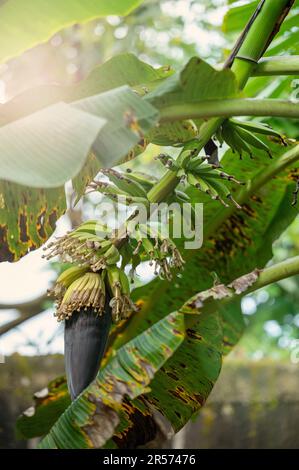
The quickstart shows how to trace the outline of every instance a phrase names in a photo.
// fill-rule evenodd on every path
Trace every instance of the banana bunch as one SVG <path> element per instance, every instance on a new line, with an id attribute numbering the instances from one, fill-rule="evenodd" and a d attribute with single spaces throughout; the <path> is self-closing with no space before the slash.
<path id="1" fill-rule="evenodd" d="M 115 323 L 128 317 L 131 312 L 137 310 L 130 297 L 130 293 L 129 280 L 123 269 L 113 266 L 109 266 L 105 269 L 95 273 L 88 271 L 84 268 L 75 266 L 67 269 L 59 276 L 54 287 L 49 293 L 53 295 L 56 301 L 56 311 L 55 315 L 58 321 L 68 320 L 75 311 L 81 311 L 90 308 L 99 315 L 104 314 L 107 291 L 110 299 L 110 306 L 112 310 L 112 318 Z"/>
<path id="2" fill-rule="evenodd" d="M 173 276 L 172 269 L 183 269 L 184 261 L 178 249 L 172 240 L 164 236 L 160 229 L 146 224 L 138 224 L 131 232 L 128 228 L 128 232 L 130 239 L 130 244 L 135 246 L 132 253 L 132 262 L 134 257 L 141 261 L 143 255 L 145 257 L 150 259 L 150 265 L 155 264 L 155 274 L 166 280 L 170 281 Z M 135 269 L 138 262 L 136 262 L 134 268 Z"/>
<path id="3" fill-rule="evenodd" d="M 112 266 L 107 268 L 106 272 L 107 278 L 107 285 L 110 292 L 111 299 L 109 304 L 111 308 L 112 320 L 116 323 L 124 319 L 128 318 L 129 314 L 133 311 L 137 310 L 135 305 L 132 301 L 130 297 L 130 290 L 129 281 L 124 271 L 116 266 Z"/>
<path id="4" fill-rule="evenodd" d="M 57 304 L 55 316 L 56 316 L 58 321 L 66 320 L 71 317 L 74 311 L 87 310 L 90 306 L 99 316 L 103 313 L 105 305 L 105 291 L 104 272 L 100 273 L 96 273 L 86 272 L 69 284 L 63 296 L 60 295 L 56 296 Z M 66 276 L 71 277 L 71 273 L 66 272 Z"/>
<path id="5" fill-rule="evenodd" d="M 144 204 L 147 208 L 149 203 L 146 195 L 159 180 L 154 176 L 137 171 L 132 171 L 128 167 L 124 173 L 113 169 L 106 169 L 101 171 L 104 175 L 109 177 L 110 182 L 102 181 L 94 181 L 90 183 L 89 188 L 93 191 L 97 191 L 116 203 L 120 203 L 125 205 L 138 204 Z M 183 203 L 189 201 L 189 197 L 183 192 L 177 189 L 164 201 L 169 203 L 174 202 Z M 160 159 L 163 157 L 159 156 L 155 159 Z"/>
<path id="6" fill-rule="evenodd" d="M 171 156 L 167 154 L 161 153 L 155 157 L 155 160 L 158 160 L 166 169 L 174 171 L 178 171 L 179 167 Z"/>
<path id="7" fill-rule="evenodd" d="M 88 267 L 95 272 L 106 267 L 117 263 L 120 258 L 120 254 L 112 240 L 112 234 L 108 227 L 95 220 L 90 220 L 80 225 L 79 227 L 54 241 L 49 243 L 44 249 L 48 251 L 47 255 L 42 255 L 48 260 L 55 256 L 59 255 L 62 261 L 74 263 L 81 267 Z"/>
<path id="8" fill-rule="evenodd" d="M 230 190 L 225 183 L 227 181 L 240 185 L 244 184 L 235 178 L 235 177 L 224 172 L 217 166 L 212 164 L 206 163 L 207 157 L 198 156 L 194 157 L 189 153 L 185 159 L 181 162 L 181 166 L 177 172 L 177 175 L 183 183 L 188 182 L 188 184 L 209 195 L 213 200 L 217 200 L 226 207 L 230 205 L 225 201 L 229 201 L 240 209 L 241 207 L 235 200 L 232 195 Z"/>
<path id="9" fill-rule="evenodd" d="M 219 129 L 216 136 L 221 146 L 224 141 L 231 149 L 234 153 L 237 152 L 242 160 L 243 152 L 253 158 L 253 154 L 256 149 L 264 151 L 272 158 L 271 151 L 266 143 L 257 136 L 262 135 L 278 139 L 283 145 L 287 144 L 281 135 L 270 127 L 264 124 L 258 123 L 251 121 L 242 121 L 235 119 L 227 119 Z"/>
<path id="10" fill-rule="evenodd" d="M 148 205 L 147 192 L 151 189 L 155 182 L 150 176 L 139 173 L 134 173 L 129 170 L 125 172 L 120 172 L 113 169 L 101 169 L 102 174 L 109 178 L 109 182 L 98 181 L 94 181 L 88 186 L 93 190 L 95 190 L 103 194 L 114 202 L 129 205 L 134 203 Z"/>
<path id="11" fill-rule="evenodd" d="M 204 162 L 209 161 L 209 156 L 196 156 L 197 150 L 195 148 L 196 152 L 191 149 L 186 152 L 179 162 L 175 161 L 173 158 L 166 154 L 161 154 L 156 157 L 165 167 L 175 172 L 177 176 L 184 185 L 187 182 L 201 191 L 209 195 L 213 200 L 217 200 L 226 207 L 230 207 L 224 200 L 230 200 L 239 210 L 241 207 L 234 199 L 230 190 L 222 180 L 226 180 L 240 185 L 244 184 L 236 179 L 235 177 L 220 170 L 219 164 L 210 164 Z M 181 203 L 190 201 L 190 198 L 182 191 L 176 190 L 175 197 L 171 199 Z"/>
<path id="12" fill-rule="evenodd" d="M 87 272 L 87 268 L 75 266 L 71 266 L 62 272 L 57 279 L 55 284 L 53 288 L 48 290 L 48 295 L 53 295 L 56 299 L 61 299 L 69 286 Z"/>

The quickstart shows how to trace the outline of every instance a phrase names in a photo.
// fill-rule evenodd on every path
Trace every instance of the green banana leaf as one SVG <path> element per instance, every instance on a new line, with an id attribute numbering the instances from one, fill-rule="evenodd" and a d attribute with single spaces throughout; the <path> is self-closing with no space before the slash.
<path id="1" fill-rule="evenodd" d="M 165 80 L 157 87 L 144 97 L 159 109 L 171 105 L 182 103 L 198 102 L 202 100 L 230 98 L 238 96 L 239 92 L 237 82 L 232 71 L 228 69 L 217 70 L 203 60 L 197 57 L 192 57 L 182 70 L 174 74 Z"/>
<path id="2" fill-rule="evenodd" d="M 99 94 L 122 86 L 127 85 L 139 92 L 140 94 L 144 94 L 144 89 L 150 89 L 156 86 L 166 78 L 174 72 L 169 66 L 165 67 L 155 68 L 137 58 L 134 54 L 129 53 L 125 53 L 114 56 L 106 62 L 94 68 L 86 78 L 75 84 L 67 86 L 63 85 L 41 85 L 26 90 L 0 106 L 0 126 L 4 125 L 47 107 L 62 101 L 68 103 L 80 100 L 84 98 Z"/>
<path id="3" fill-rule="evenodd" d="M 92 147 L 101 166 L 112 166 L 134 146 L 154 125 L 158 115 L 157 110 L 138 96 L 126 85 L 70 104 L 60 103 L 50 106 L 6 125 L 0 128 L 1 171 L 0 176 L 4 181 L 9 181 L 9 185 L 3 185 L 6 191 L 1 194 L 0 218 L 3 228 L 0 234 L 0 245 L 2 249 L 2 261 L 14 261 L 46 240 L 35 234 L 39 229 L 37 222 L 40 216 L 47 236 L 51 234 L 57 218 L 63 212 L 56 207 L 61 207 L 61 190 L 57 190 L 56 201 L 54 191 L 51 198 L 46 204 L 44 194 L 46 188 L 61 187 L 65 182 L 79 173 Z M 130 128 L 130 123 L 126 121 L 126 114 L 132 115 L 139 131 Z M 26 187 L 43 188 L 34 191 L 34 197 L 29 197 L 31 191 Z M 19 210 L 8 211 L 11 206 Z M 17 197 L 21 191 L 22 199 Z M 52 201 L 52 206 L 47 205 Z"/>
<path id="4" fill-rule="evenodd" d="M 127 86 L 123 86 L 90 97 L 84 98 L 71 104 L 61 103 L 55 104 L 6 125 L 0 128 L 0 178 L 32 187 L 58 187 L 77 174 L 83 165 L 89 152 L 92 147 L 102 167 L 112 166 L 132 148 L 154 125 L 158 116 L 157 110 L 138 96 Z M 139 131 L 132 128 L 129 121 L 131 115 Z M 129 115 L 127 123 L 125 115 Z"/>
<path id="5" fill-rule="evenodd" d="M 32 187 L 43 188 L 57 187 L 62 185 L 69 179 L 77 174 L 81 168 L 92 146 L 107 123 L 106 118 L 91 112 L 81 106 L 73 107 L 64 103 L 59 103 L 39 111 L 0 128 L 0 179 Z M 104 102 L 107 106 L 107 101 L 104 96 Z"/>

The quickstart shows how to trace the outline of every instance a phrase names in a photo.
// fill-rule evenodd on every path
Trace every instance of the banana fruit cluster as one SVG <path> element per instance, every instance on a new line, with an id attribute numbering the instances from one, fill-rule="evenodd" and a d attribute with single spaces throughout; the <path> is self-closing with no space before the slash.
<path id="1" fill-rule="evenodd" d="M 137 171 L 133 171 L 127 167 L 126 171 L 118 171 L 114 169 L 105 169 L 101 170 L 102 174 L 109 178 L 109 182 L 105 181 L 94 181 L 90 183 L 89 188 L 93 191 L 99 192 L 115 203 L 121 203 L 125 205 L 138 204 L 144 204 L 147 208 L 149 203 L 146 195 L 159 180 L 154 176 Z M 189 197 L 183 192 L 177 189 L 175 189 L 173 193 L 164 201 L 167 203 L 178 202 L 180 203 L 189 201 Z"/>
<path id="2" fill-rule="evenodd" d="M 151 264 L 155 263 L 155 271 L 163 278 L 171 281 L 173 268 L 181 269 L 184 263 L 181 254 L 173 242 L 164 236 L 157 228 L 151 230 L 147 224 L 138 224 L 135 229 L 131 230 L 129 222 L 127 229 L 127 243 L 118 249 L 114 243 L 113 235 L 106 227 L 94 220 L 85 222 L 76 229 L 51 243 L 45 248 L 50 252 L 45 256 L 49 259 L 58 254 L 64 262 L 70 262 L 75 264 L 61 273 L 50 293 L 55 297 L 57 303 L 56 316 L 59 321 L 69 319 L 75 311 L 85 310 L 90 307 L 100 315 L 104 312 L 106 295 L 109 295 L 113 321 L 117 322 L 127 317 L 136 308 L 130 297 L 129 281 L 124 271 L 126 265 L 131 263 L 131 280 L 136 268 L 142 260 L 150 259 Z M 122 257 L 122 268 L 115 266 Z"/>
<path id="3" fill-rule="evenodd" d="M 116 266 L 112 266 L 106 270 L 106 274 L 109 291 L 110 291 L 111 299 L 109 304 L 112 310 L 112 320 L 116 323 L 123 319 L 127 319 L 131 312 L 137 310 L 135 305 L 132 301 L 130 297 L 130 287 L 128 278 L 123 269 L 121 269 Z"/>
<path id="4" fill-rule="evenodd" d="M 161 162 L 165 166 L 171 170 L 176 172 L 177 177 L 185 184 L 186 182 L 200 191 L 210 196 L 212 200 L 216 200 L 226 207 L 229 207 L 229 201 L 239 209 L 242 208 L 233 197 L 229 188 L 226 183 L 228 181 L 240 185 L 244 184 L 233 176 L 223 172 L 219 166 L 205 162 L 209 160 L 209 156 L 194 156 L 193 151 L 187 151 L 184 157 L 180 161 L 179 163 L 166 154 L 162 154 L 157 157 Z"/>
<path id="5" fill-rule="evenodd" d="M 173 270 L 182 270 L 184 265 L 184 260 L 174 242 L 169 238 L 163 235 L 162 231 L 157 226 L 153 227 L 148 224 L 137 224 L 131 232 L 129 223 L 128 225 L 129 245 L 132 251 L 132 261 L 137 258 L 135 265 L 138 265 L 138 260 L 149 259 L 151 265 L 155 264 L 155 274 L 166 280 L 171 281 L 173 277 Z M 134 274 L 134 269 L 131 273 L 132 279 Z"/>
<path id="6" fill-rule="evenodd" d="M 215 167 L 206 163 L 204 163 L 200 157 L 195 157 L 186 166 L 182 172 L 179 172 L 179 175 L 187 179 L 188 184 L 209 195 L 211 199 L 216 200 L 226 207 L 229 207 L 228 201 L 235 205 L 239 210 L 241 207 L 233 197 L 229 188 L 224 182 L 225 180 L 233 182 L 240 185 L 243 184 L 239 180 Z"/>
<path id="7" fill-rule="evenodd" d="M 63 283 L 66 288 L 64 295 L 56 295 L 57 302 L 55 315 L 58 321 L 66 320 L 70 318 L 74 311 L 87 310 L 88 307 L 92 307 L 94 311 L 101 315 L 104 310 L 105 302 L 105 283 L 102 274 L 87 272 L 84 274 L 80 274 L 80 268 L 72 267 L 63 272 L 61 276 L 57 279 L 56 285 Z M 79 277 L 75 280 L 72 280 L 75 268 L 76 270 L 77 268 Z M 63 281 L 60 280 L 63 275 Z"/>
<path id="8" fill-rule="evenodd" d="M 147 198 L 147 193 L 152 187 L 155 184 L 156 180 L 148 175 L 137 172 L 130 172 L 130 169 L 125 172 L 120 172 L 113 169 L 102 169 L 101 173 L 109 178 L 109 182 L 97 181 L 93 181 L 89 186 L 92 190 L 96 190 L 114 202 L 122 203 L 127 205 L 139 203 L 148 206 L 149 202 Z"/>
<path id="9" fill-rule="evenodd" d="M 48 252 L 44 257 L 48 260 L 55 256 L 59 255 L 62 261 L 74 263 L 81 267 L 88 267 L 95 272 L 99 270 L 115 264 L 119 261 L 120 257 L 119 251 L 114 244 L 112 240 L 112 231 L 105 225 L 100 224 L 97 220 L 90 220 L 78 226 L 79 227 L 45 246 L 44 249 Z"/>
<path id="10" fill-rule="evenodd" d="M 78 311 L 87 310 L 90 306 L 96 314 L 102 315 L 105 311 L 106 296 L 110 299 L 109 303 L 111 308 L 112 320 L 116 322 L 128 317 L 129 313 L 137 309 L 130 298 L 130 292 L 129 281 L 124 271 L 115 266 L 108 267 L 108 268 L 99 272 L 89 272 L 77 266 L 72 266 L 61 273 L 56 282 L 55 287 L 48 293 L 56 298 L 56 311 L 55 315 L 58 321 L 68 320 L 72 316 L 73 312 Z"/>
<path id="11" fill-rule="evenodd" d="M 247 154 L 252 158 L 256 149 L 266 152 L 270 158 L 273 158 L 269 147 L 259 136 L 261 135 L 278 139 L 283 145 L 287 145 L 281 134 L 276 131 L 267 125 L 250 121 L 243 121 L 235 119 L 226 119 L 215 135 L 221 146 L 225 142 L 230 147 L 234 153 L 238 153 L 242 160 L 243 153 Z"/>
<path id="12" fill-rule="evenodd" d="M 52 292 L 57 302 L 56 316 L 59 321 L 69 319 L 75 311 L 85 310 L 91 307 L 99 316 L 103 313 L 108 298 L 111 309 L 113 321 L 117 322 L 127 317 L 136 308 L 130 297 L 129 281 L 124 269 L 127 264 L 131 265 L 130 278 L 134 280 L 135 269 L 142 261 L 149 260 L 151 265 L 155 264 L 155 274 L 168 281 L 172 279 L 174 271 L 183 269 L 184 261 L 176 245 L 163 231 L 160 224 L 152 225 L 148 222 L 142 223 L 129 219 L 125 227 L 126 243 L 118 243 L 117 232 L 95 220 L 88 220 L 74 230 L 51 242 L 44 248 L 47 252 L 44 256 L 48 259 L 58 255 L 62 261 L 73 265 L 65 270 L 58 278 Z M 161 154 L 158 158 L 163 164 L 176 172 L 178 178 L 185 179 L 190 184 L 226 205 L 225 198 L 240 207 L 231 195 L 224 182 L 226 180 L 241 184 L 238 180 L 212 165 L 205 163 L 205 158 L 189 154 L 179 165 L 169 157 Z M 110 182 L 93 182 L 91 188 L 104 194 L 113 200 L 122 197 L 128 202 L 148 204 L 147 194 L 156 182 L 156 179 L 143 173 L 119 172 L 113 169 L 101 170 Z M 189 198 L 182 192 L 176 190 L 168 200 L 184 202 Z M 121 269 L 116 265 L 121 261 Z"/>

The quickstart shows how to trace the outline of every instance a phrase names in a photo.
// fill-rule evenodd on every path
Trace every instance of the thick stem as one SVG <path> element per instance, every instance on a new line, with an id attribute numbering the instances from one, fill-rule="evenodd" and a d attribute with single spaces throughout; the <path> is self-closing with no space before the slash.
<path id="1" fill-rule="evenodd" d="M 172 192 L 178 184 L 179 180 L 177 177 L 175 172 L 171 171 L 167 171 L 158 183 L 148 192 L 147 196 L 148 200 L 152 203 L 159 203 L 166 199 Z"/>
<path id="2" fill-rule="evenodd" d="M 213 116 L 225 117 L 236 116 L 273 116 L 295 118 L 299 118 L 299 107 L 297 101 L 266 99 L 249 99 L 209 100 L 199 102 L 175 105 L 166 107 L 160 111 L 160 122 L 171 122 L 179 120 L 207 118 Z M 214 127 L 216 120 L 213 120 L 212 123 Z"/>
<path id="3" fill-rule="evenodd" d="M 233 302 L 238 298 L 243 297 L 259 289 L 279 281 L 299 274 L 299 256 L 297 256 L 263 269 L 259 271 L 257 279 L 254 283 L 246 288 L 247 278 L 249 279 L 253 273 L 248 273 L 232 282 L 227 290 L 227 295 L 220 300 L 214 299 L 210 297 L 208 302 L 203 302 L 203 306 L 197 312 L 197 308 L 192 306 L 196 303 L 196 299 L 201 300 L 202 294 L 201 292 L 195 295 L 184 304 L 180 311 L 187 313 L 186 320 L 187 327 L 189 327 L 198 321 L 197 313 L 201 313 L 204 311 L 210 314 L 224 307 Z M 240 294 L 232 291 L 234 285 L 243 285 L 244 289 Z M 195 310 L 190 313 L 190 307 Z"/>
<path id="4" fill-rule="evenodd" d="M 231 68 L 235 74 L 239 82 L 240 88 L 244 87 L 255 66 L 255 65 L 264 53 L 274 36 L 278 31 L 283 20 L 289 11 L 295 1 L 293 0 L 264 0 L 260 2 L 257 10 L 258 12 L 247 33 L 245 39 L 237 52 Z"/>
<path id="5" fill-rule="evenodd" d="M 299 56 L 287 56 L 269 57 L 261 59 L 255 67 L 252 72 L 252 76 L 273 76 L 280 75 L 278 76 L 287 75 L 299 75 Z"/>
<path id="6" fill-rule="evenodd" d="M 271 284 L 295 275 L 299 275 L 299 255 L 266 268 L 261 271 L 257 280 L 245 293 L 246 294 L 257 290 Z"/>

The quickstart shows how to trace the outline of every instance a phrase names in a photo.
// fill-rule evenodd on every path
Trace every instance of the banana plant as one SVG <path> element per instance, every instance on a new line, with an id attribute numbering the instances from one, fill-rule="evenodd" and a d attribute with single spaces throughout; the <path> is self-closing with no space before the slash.
<path id="1" fill-rule="evenodd" d="M 241 11 L 242 32 L 223 67 L 216 69 L 198 57 L 192 57 L 182 70 L 174 72 L 169 68 L 155 69 L 129 54 L 113 58 L 77 85 L 69 87 L 54 86 L 29 89 L 4 105 L 0 130 L 2 203 L 0 209 L 1 261 L 12 261 L 44 243 L 45 258 L 59 257 L 66 266 L 49 294 L 56 300 L 56 318 L 64 323 L 66 378 L 51 384 L 47 397 L 36 404 L 35 411 L 25 412 L 18 421 L 18 432 L 25 437 L 43 436 L 40 448 L 89 448 L 148 445 L 163 430 L 157 417 L 159 411 L 176 433 L 203 406 L 219 375 L 223 356 L 236 344 L 244 328 L 240 305 L 241 297 L 251 291 L 299 272 L 298 257 L 269 268 L 264 268 L 272 255 L 272 244 L 297 215 L 299 145 L 280 131 L 254 118 L 283 117 L 290 119 L 299 117 L 298 103 L 290 100 L 253 97 L 249 79 L 262 76 L 292 75 L 298 72 L 298 57 L 291 60 L 263 58 L 280 37 L 293 13 L 291 0 L 263 1 L 231 8 L 223 26 L 236 31 L 235 15 Z M 56 220 L 64 210 L 63 183 L 72 178 L 79 200 L 86 191 L 96 191 L 116 204 L 134 204 L 137 208 L 119 228 L 112 230 L 100 220 L 88 220 L 54 241 L 47 242 Z M 184 239 L 176 241 L 164 233 L 162 224 L 152 225 L 140 217 L 139 204 L 143 206 L 147 217 L 152 203 L 188 203 L 194 208 L 197 202 L 204 203 L 204 246 L 195 250 L 184 249 Z M 112 167 L 142 152 L 150 143 L 168 148 L 155 157 L 166 169 L 161 179 L 123 167 Z M 16 44 L 0 57 L 7 58 L 42 40 L 64 24 L 51 3 L 52 30 L 45 28 L 44 36 L 28 35 L 28 44 Z M 136 268 L 145 261 L 155 266 L 155 277 L 150 283 L 135 289 L 131 287 Z M 100 1 L 98 14 L 124 13 L 142 2 L 116 2 L 121 10 L 111 11 Z M 86 21 L 96 14 L 86 1 L 78 21 Z M 19 220 L 8 209 L 17 205 L 14 196 L 19 190 L 23 196 L 18 201 Z M 50 144 L 40 155 L 40 136 Z M 3 18 L 8 18 L 11 1 L 3 5 Z M 54 127 L 53 116 L 59 113 L 62 126 Z M 47 207 L 41 212 L 39 196 L 42 192 Z M 229 147 L 220 160 L 218 151 L 222 145 Z M 69 11 L 71 23 L 76 16 L 76 8 Z M 243 26 L 244 7 L 250 16 Z M 35 206 L 26 203 L 28 193 Z M 213 285 L 212 272 L 217 274 Z"/>

